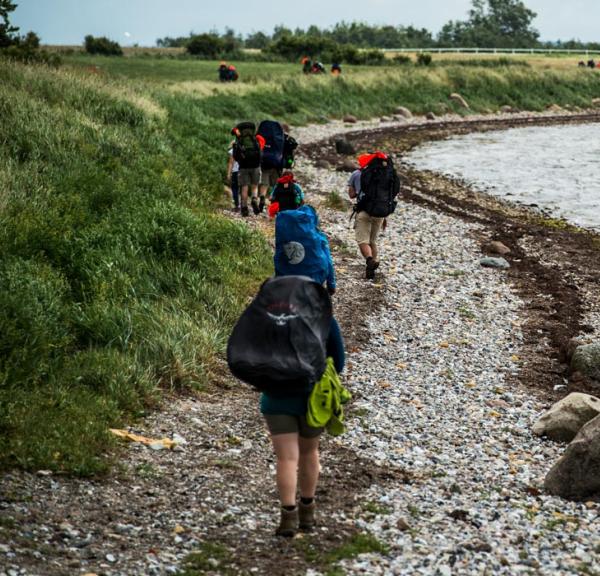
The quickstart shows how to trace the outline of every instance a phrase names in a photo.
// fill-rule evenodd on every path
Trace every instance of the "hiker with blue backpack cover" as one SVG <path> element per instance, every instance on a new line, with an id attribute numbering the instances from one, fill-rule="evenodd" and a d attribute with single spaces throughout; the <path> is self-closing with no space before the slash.
<path id="1" fill-rule="evenodd" d="M 264 137 L 265 143 L 261 160 L 261 176 L 259 186 L 259 203 L 255 208 L 253 203 L 253 209 L 258 213 L 264 211 L 266 197 L 271 188 L 275 186 L 283 168 L 283 160 L 285 137 L 283 128 L 279 122 L 272 120 L 263 120 L 259 125 L 257 133 Z"/>
<path id="2" fill-rule="evenodd" d="M 316 383 L 325 378 L 333 366 L 338 373 L 342 372 L 345 361 L 344 346 L 339 326 L 333 317 L 330 296 L 322 284 L 304 276 L 279 276 L 267 280 L 236 324 L 228 342 L 227 357 L 229 367 L 236 377 L 261 391 L 260 408 L 267 425 L 276 457 L 276 480 L 280 503 L 280 520 L 275 534 L 291 538 L 298 530 L 311 531 L 316 523 L 316 505 L 315 498 L 320 469 L 319 458 L 319 439 L 324 427 L 312 427 L 306 419 L 315 412 L 309 412 L 309 399 Z M 281 212 L 277 218 L 294 211 Z M 296 501 L 298 487 L 300 499 Z"/>
<path id="3" fill-rule="evenodd" d="M 318 216 L 314 208 L 308 205 L 302 205 L 295 209 L 282 211 L 277 214 L 275 220 L 275 244 L 274 264 L 276 276 L 299 275 L 307 276 L 322 285 L 326 284 L 329 293 L 334 295 L 336 288 L 336 280 L 334 267 L 327 236 L 318 227 L 319 223 Z"/>

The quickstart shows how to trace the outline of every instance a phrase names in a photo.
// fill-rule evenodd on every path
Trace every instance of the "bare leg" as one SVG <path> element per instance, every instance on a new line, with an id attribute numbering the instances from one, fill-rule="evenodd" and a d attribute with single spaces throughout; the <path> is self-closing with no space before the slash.
<path id="1" fill-rule="evenodd" d="M 319 475 L 319 437 L 313 438 L 305 438 L 299 437 L 299 478 L 300 496 L 306 498 L 314 498 Z"/>
<path id="2" fill-rule="evenodd" d="M 247 186 L 242 186 L 240 190 L 241 200 L 241 206 L 247 206 L 248 204 L 248 197 L 249 187 Z"/>
<path id="3" fill-rule="evenodd" d="M 367 243 L 360 243 L 359 246 L 360 251 L 363 257 L 366 259 L 373 256 L 372 251 L 371 245 Z"/>
<path id="4" fill-rule="evenodd" d="M 296 506 L 297 477 L 299 458 L 299 435 L 295 433 L 273 435 L 271 438 L 277 461 L 276 468 L 277 488 L 282 506 Z"/>

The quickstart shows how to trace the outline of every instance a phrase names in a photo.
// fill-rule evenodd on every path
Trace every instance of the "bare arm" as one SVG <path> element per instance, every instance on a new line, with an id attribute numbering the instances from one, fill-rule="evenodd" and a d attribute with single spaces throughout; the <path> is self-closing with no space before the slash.
<path id="1" fill-rule="evenodd" d="M 348 194 L 351 199 L 353 199 L 357 197 L 356 191 L 353 186 L 348 186 Z"/>

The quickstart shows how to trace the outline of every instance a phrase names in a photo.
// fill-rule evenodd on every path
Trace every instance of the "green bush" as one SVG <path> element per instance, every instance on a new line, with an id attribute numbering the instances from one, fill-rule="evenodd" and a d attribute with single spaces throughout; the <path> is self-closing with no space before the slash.
<path id="1" fill-rule="evenodd" d="M 417 65 L 422 66 L 430 66 L 432 63 L 432 58 L 431 54 L 420 52 L 417 56 Z"/>
<path id="2" fill-rule="evenodd" d="M 105 37 L 95 37 L 91 35 L 87 35 L 84 39 L 84 43 L 85 51 L 90 54 L 109 56 L 122 56 L 123 52 L 120 44 Z"/>

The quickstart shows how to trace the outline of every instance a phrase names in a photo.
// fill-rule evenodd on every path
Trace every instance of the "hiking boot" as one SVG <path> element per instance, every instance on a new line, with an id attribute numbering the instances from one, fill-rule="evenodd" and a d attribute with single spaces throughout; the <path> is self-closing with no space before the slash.
<path id="1" fill-rule="evenodd" d="M 254 214 L 257 215 L 261 212 L 260 211 L 257 199 L 253 197 L 251 200 L 251 204 L 252 208 Z"/>
<path id="2" fill-rule="evenodd" d="M 241 209 L 241 213 L 242 217 L 248 217 L 249 215 L 249 211 L 248 206 L 242 206 Z"/>
<path id="3" fill-rule="evenodd" d="M 280 522 L 279 526 L 276 531 L 276 535 L 286 537 L 292 537 L 296 534 L 298 527 L 298 509 L 297 507 L 292 510 L 286 510 L 285 508 L 281 508 L 281 515 Z"/>
<path id="4" fill-rule="evenodd" d="M 314 501 L 309 504 L 304 504 L 300 502 L 298 507 L 299 515 L 299 526 L 300 530 L 307 532 L 312 531 L 315 525 L 315 511 L 316 505 Z"/>
<path id="5" fill-rule="evenodd" d="M 375 271 L 379 266 L 379 262 L 374 260 L 372 257 L 368 257 L 366 263 L 366 279 L 374 279 L 375 277 Z"/>
<path id="6" fill-rule="evenodd" d="M 265 208 L 265 197 L 261 195 L 258 208 L 259 212 L 263 212 Z"/>

